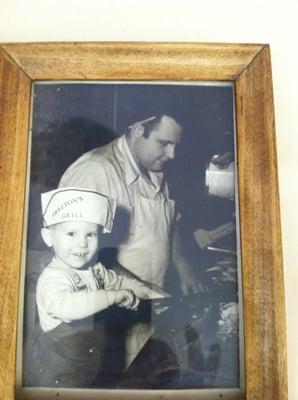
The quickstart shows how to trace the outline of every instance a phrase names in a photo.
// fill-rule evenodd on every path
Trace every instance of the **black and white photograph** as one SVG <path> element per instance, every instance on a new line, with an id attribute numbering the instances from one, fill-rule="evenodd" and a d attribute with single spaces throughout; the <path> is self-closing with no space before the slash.
<path id="1" fill-rule="evenodd" d="M 216 393 L 243 389 L 244 383 L 240 239 L 237 185 L 237 149 L 235 125 L 234 84 L 226 82 L 48 82 L 36 81 L 33 86 L 30 129 L 31 143 L 28 156 L 26 229 L 24 249 L 21 321 L 19 325 L 18 356 L 18 374 L 21 388 L 35 391 L 42 389 L 56 395 L 75 389 L 85 393 L 91 390 L 212 390 Z"/>

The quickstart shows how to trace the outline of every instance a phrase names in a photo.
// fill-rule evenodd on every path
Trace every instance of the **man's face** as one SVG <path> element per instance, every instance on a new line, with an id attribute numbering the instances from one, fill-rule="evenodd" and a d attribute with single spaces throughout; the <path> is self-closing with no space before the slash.
<path id="1" fill-rule="evenodd" d="M 135 152 L 136 160 L 141 169 L 143 170 L 155 172 L 161 172 L 164 168 L 167 162 L 175 157 L 175 151 L 176 145 L 181 141 L 182 128 L 175 120 L 167 116 L 163 116 L 159 125 L 151 131 L 148 137 L 141 136 L 136 139 L 135 144 Z"/>
<path id="2" fill-rule="evenodd" d="M 73 221 L 60 223 L 49 228 L 48 236 L 49 240 L 48 245 L 53 246 L 56 258 L 72 268 L 79 269 L 89 264 L 96 255 L 99 243 L 99 227 L 96 223 L 86 222 Z"/>

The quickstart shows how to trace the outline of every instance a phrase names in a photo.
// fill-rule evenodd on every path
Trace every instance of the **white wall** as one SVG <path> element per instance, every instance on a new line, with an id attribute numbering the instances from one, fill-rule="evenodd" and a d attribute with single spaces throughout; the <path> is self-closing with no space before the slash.
<path id="1" fill-rule="evenodd" d="M 209 0 L 202 2 L 198 0 L 83 0 L 0 0 L 0 42 L 29 41 L 84 41 L 88 40 L 133 41 L 180 41 L 269 43 L 271 47 L 275 97 L 275 103 L 282 223 L 286 292 L 288 349 L 289 400 L 298 399 L 298 361 L 298 320 L 296 314 L 298 271 L 296 264 L 298 257 L 298 240 L 296 239 L 298 218 L 297 189 L 298 171 L 298 63 L 296 39 L 298 35 L 297 21 L 298 13 L 298 0 L 269 1 Z"/>

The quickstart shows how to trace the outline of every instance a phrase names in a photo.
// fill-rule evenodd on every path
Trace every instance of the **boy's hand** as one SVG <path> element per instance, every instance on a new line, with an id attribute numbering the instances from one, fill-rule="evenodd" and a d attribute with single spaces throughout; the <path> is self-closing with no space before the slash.
<path id="1" fill-rule="evenodd" d="M 140 302 L 139 298 L 135 295 L 134 291 L 130 289 L 124 289 L 116 291 L 116 296 L 115 303 L 121 307 L 132 310 L 136 311 L 138 307 Z"/>

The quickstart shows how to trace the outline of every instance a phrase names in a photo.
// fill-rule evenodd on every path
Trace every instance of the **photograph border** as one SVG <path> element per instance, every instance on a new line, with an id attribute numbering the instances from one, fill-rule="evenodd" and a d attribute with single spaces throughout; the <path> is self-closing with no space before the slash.
<path id="1" fill-rule="evenodd" d="M 246 400 L 287 399 L 287 379 L 284 286 L 275 133 L 270 49 L 268 45 L 255 44 L 143 43 L 116 42 L 66 43 L 13 43 L 0 45 L 0 126 L 1 138 L 0 155 L 2 186 L 1 195 L 1 247 L 0 348 L 1 352 L 0 367 L 0 395 L 2 399 L 11 400 L 15 398 L 16 339 L 25 202 L 27 152 L 29 144 L 31 89 L 32 82 L 37 80 L 50 81 L 88 80 L 157 81 L 232 81 L 235 86 L 239 205 L 243 299 L 244 306 L 243 315 L 244 323 Z M 161 394 L 146 390 L 138 392 L 139 398 L 158 398 Z M 178 389 L 171 397 L 180 398 Z M 198 390 L 192 390 L 193 398 Z M 120 398 L 125 398 L 123 390 Z"/>

